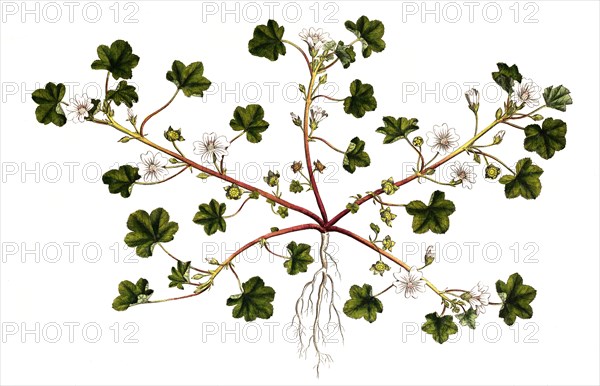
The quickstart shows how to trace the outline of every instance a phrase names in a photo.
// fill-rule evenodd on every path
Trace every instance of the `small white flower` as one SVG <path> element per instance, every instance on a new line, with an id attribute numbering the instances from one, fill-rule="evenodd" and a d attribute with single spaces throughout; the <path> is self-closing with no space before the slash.
<path id="1" fill-rule="evenodd" d="M 73 98 L 70 99 L 70 103 L 67 107 L 69 119 L 70 119 L 74 122 L 84 122 L 85 118 L 89 117 L 89 111 L 94 107 L 87 95 L 83 94 L 82 96 L 77 95 Z"/>
<path id="2" fill-rule="evenodd" d="M 229 141 L 223 136 L 217 136 L 214 132 L 209 134 L 204 132 L 202 141 L 194 141 L 194 153 L 201 156 L 202 162 L 213 162 L 213 159 L 217 159 L 221 157 L 229 154 L 227 149 L 230 145 Z"/>
<path id="3" fill-rule="evenodd" d="M 475 183 L 476 174 L 474 172 L 474 168 L 466 163 L 462 164 L 458 161 L 455 161 L 454 165 L 450 166 L 451 172 L 451 177 L 456 180 L 462 180 L 462 186 L 465 188 L 471 189 L 473 183 Z"/>
<path id="4" fill-rule="evenodd" d="M 488 291 L 488 287 L 479 282 L 478 284 L 469 291 L 468 301 L 472 308 L 476 311 L 477 315 L 485 313 L 485 308 L 489 303 L 490 294 Z"/>
<path id="5" fill-rule="evenodd" d="M 448 153 L 458 146 L 458 142 L 460 138 L 456 133 L 454 128 L 448 128 L 448 125 L 444 123 L 440 126 L 434 124 L 433 132 L 427 132 L 427 144 L 431 147 L 433 151 L 439 152 L 440 154 L 444 155 Z"/>
<path id="6" fill-rule="evenodd" d="M 154 182 L 163 180 L 163 177 L 167 175 L 169 171 L 164 167 L 168 164 L 168 159 L 159 153 L 154 154 L 150 150 L 146 153 L 141 155 L 140 158 L 142 162 L 138 164 L 139 168 L 143 174 L 143 178 L 145 182 Z"/>
<path id="7" fill-rule="evenodd" d="M 309 30 L 303 29 L 299 36 L 302 40 L 306 42 L 311 50 L 317 51 L 320 50 L 323 45 L 330 40 L 329 33 L 324 32 L 321 28 L 315 30 L 312 26 Z"/>
<path id="8" fill-rule="evenodd" d="M 312 106 L 310 112 L 311 120 L 317 124 L 324 120 L 324 119 L 328 117 L 328 113 L 323 109 L 319 106 Z"/>
<path id="9" fill-rule="evenodd" d="M 425 292 L 425 283 L 422 279 L 423 275 L 417 268 L 418 267 L 412 266 L 409 272 L 405 271 L 398 272 L 393 274 L 396 280 L 393 284 L 396 288 L 396 293 L 400 293 L 404 292 L 406 298 L 412 297 L 413 298 L 417 298 L 417 292 Z"/>
<path id="10" fill-rule="evenodd" d="M 513 86 L 514 90 L 512 95 L 512 99 L 515 104 L 520 105 L 524 103 L 529 107 L 534 107 L 539 105 L 540 93 L 541 88 L 530 79 L 526 78 L 523 78 L 521 83 L 515 81 Z"/>

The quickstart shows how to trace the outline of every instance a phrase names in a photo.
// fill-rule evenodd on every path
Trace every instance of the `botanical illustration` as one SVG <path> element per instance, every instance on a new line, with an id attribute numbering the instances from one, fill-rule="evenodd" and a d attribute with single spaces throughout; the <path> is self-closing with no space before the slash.
<path id="1" fill-rule="evenodd" d="M 450 122 L 424 128 L 414 116 L 383 116 L 379 127 L 360 128 L 381 134 L 381 144 L 366 144 L 358 135 L 342 146 L 327 139 L 328 127 L 336 114 L 349 114 L 358 119 L 377 110 L 377 100 L 373 86 L 357 78 L 346 87 L 346 97 L 339 99 L 323 94 L 323 87 L 340 71 L 352 71 L 354 61 L 385 54 L 384 23 L 361 16 L 355 21 L 344 22 L 349 36 L 334 40 L 320 28 L 303 29 L 298 36 L 292 36 L 273 19 L 249 32 L 248 53 L 274 63 L 281 55 L 296 55 L 304 65 L 298 88 L 304 99 L 304 110 L 291 112 L 288 128 L 272 128 L 260 104 L 235 106 L 231 116 L 221 119 L 230 128 L 199 135 L 179 127 L 152 127 L 152 117 L 175 109 L 177 98 L 202 97 L 211 84 L 202 62 L 185 63 L 175 59 L 165 77 L 174 87 L 165 104 L 140 120 L 134 110 L 139 98 L 136 88 L 129 82 L 141 59 L 125 39 L 99 46 L 91 67 L 107 78 L 103 99 L 91 99 L 84 95 L 67 95 L 64 84 L 51 82 L 32 94 L 38 122 L 63 126 L 69 121 L 118 132 L 118 143 L 106 145 L 108 149 L 138 140 L 149 148 L 142 154 L 133 154 L 128 161 L 138 160 L 137 167 L 126 164 L 105 173 L 102 179 L 109 192 L 128 200 L 147 185 L 161 184 L 194 171 L 194 178 L 225 181 L 228 186 L 211 198 L 204 189 L 191 216 L 173 221 L 166 208 L 142 208 L 128 215 L 123 241 L 144 259 L 160 253 L 175 260 L 163 283 L 150 283 L 142 277 L 120 282 L 111 307 L 120 312 L 133 307 L 206 296 L 217 280 L 236 280 L 240 290 L 223 300 L 223 306 L 231 308 L 232 316 L 248 322 L 272 317 L 276 290 L 268 284 L 268 278 L 244 276 L 244 264 L 233 264 L 234 259 L 246 250 L 257 245 L 278 258 L 282 275 L 306 275 L 306 284 L 298 290 L 298 301 L 276 310 L 289 313 L 299 334 L 301 355 L 315 355 L 316 370 L 332 360 L 323 345 L 325 330 L 330 323 L 341 327 L 344 317 L 374 323 L 384 311 L 384 303 L 400 307 L 401 303 L 392 304 L 394 294 L 413 302 L 424 291 L 433 291 L 440 299 L 423 318 L 422 330 L 440 345 L 459 330 L 458 324 L 475 330 L 477 319 L 495 314 L 510 326 L 518 319 L 532 319 L 536 290 L 518 273 L 506 272 L 494 283 L 432 283 L 425 273 L 437 268 L 434 247 L 428 247 L 420 264 L 410 266 L 394 253 L 395 242 L 388 232 L 391 226 L 411 228 L 415 234 L 445 234 L 453 221 L 468 221 L 470 213 L 458 214 L 451 198 L 459 194 L 476 194 L 472 186 L 479 180 L 496 181 L 507 199 L 534 200 L 542 193 L 542 164 L 566 147 L 567 124 L 562 120 L 545 115 L 564 111 L 572 102 L 569 90 L 562 85 L 540 87 L 514 64 L 497 63 L 497 68 L 490 67 L 492 78 L 506 94 L 492 118 L 479 116 L 480 94 L 475 88 L 466 92 L 464 110 L 473 117 L 473 127 L 457 129 Z M 242 222 L 246 205 L 263 206 L 267 216 L 286 218 L 292 210 L 303 215 L 307 221 L 280 229 L 253 219 L 253 228 L 265 227 L 265 231 L 243 241 L 243 246 L 222 261 L 210 256 L 199 256 L 198 262 L 178 258 L 171 248 L 180 226 L 195 227 L 206 238 Z M 320 141 L 328 151 L 336 152 L 345 177 L 357 176 L 371 164 L 370 151 L 391 151 L 413 160 L 412 174 L 402 180 L 394 177 L 400 173 L 390 165 L 389 170 L 371 170 L 381 175 L 381 186 L 365 186 L 361 193 L 348 192 L 349 199 L 337 208 L 325 208 L 315 176 L 326 169 L 312 149 Z M 288 184 L 281 177 L 282 170 L 270 170 L 256 186 L 234 178 L 227 171 L 227 158 L 243 140 L 257 147 L 270 131 L 289 129 L 287 146 L 303 146 L 304 159 L 290 160 L 295 179 Z M 336 273 L 345 264 L 361 264 L 378 285 L 355 283 L 346 294 L 338 292 L 341 279 Z M 367 263 L 362 255 L 333 258 L 327 248 L 332 237 L 346 238 L 373 250 Z M 513 154 L 522 153 L 522 159 L 503 160 L 494 154 L 506 135 L 522 136 L 524 149 L 514 149 Z M 432 187 L 429 195 L 408 200 L 396 193 L 406 184 L 418 182 Z M 292 233 L 299 238 L 287 244 L 285 254 L 276 253 L 270 244 L 275 237 Z M 320 244 L 316 254 L 301 238 L 305 230 L 320 233 Z M 297 195 L 313 195 L 319 212 L 292 203 Z M 365 226 L 353 231 L 340 225 L 346 216 L 360 216 Z M 335 111 L 326 111 L 317 103 L 321 98 L 337 102 Z M 440 177 L 439 167 L 446 164 L 452 169 L 451 180 Z M 181 294 L 157 298 L 155 292 L 171 291 Z M 485 174 L 475 172 L 474 163 L 480 164 Z M 364 210 L 366 203 L 376 206 L 377 211 Z M 119 121 L 117 108 L 128 118 Z M 110 78 L 118 83 L 109 88 Z"/>

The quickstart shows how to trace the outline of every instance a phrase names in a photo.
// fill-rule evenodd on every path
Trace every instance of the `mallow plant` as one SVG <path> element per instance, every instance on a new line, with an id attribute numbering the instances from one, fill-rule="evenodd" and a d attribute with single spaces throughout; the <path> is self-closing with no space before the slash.
<path id="1" fill-rule="evenodd" d="M 457 217 L 451 197 L 461 192 L 473 194 L 472 185 L 482 179 L 497 182 L 508 199 L 536 200 L 542 190 L 541 177 L 544 171 L 537 162 L 548 160 L 565 147 L 567 126 L 563 120 L 545 115 L 564 111 L 572 102 L 569 90 L 562 85 L 540 88 L 514 64 L 497 63 L 491 74 L 506 96 L 486 125 L 481 124 L 479 91 L 472 89 L 466 93 L 465 111 L 473 117 L 473 128 L 456 129 L 448 122 L 422 129 L 417 118 L 392 115 L 382 117 L 380 127 L 360 128 L 381 134 L 382 143 L 368 145 L 357 135 L 342 147 L 326 139 L 330 116 L 342 112 L 359 119 L 378 108 L 373 86 L 358 78 L 348 85 L 346 98 L 336 99 L 322 91 L 336 71 L 350 71 L 355 60 L 381 54 L 386 47 L 383 22 L 362 16 L 358 20 L 344 22 L 349 36 L 337 41 L 320 29 L 305 29 L 288 40 L 285 28 L 273 20 L 255 27 L 247 48 L 250 54 L 274 63 L 281 55 L 295 54 L 301 62 L 305 80 L 297 86 L 305 104 L 302 111 L 291 112 L 290 127 L 271 128 L 262 105 L 252 104 L 234 107 L 228 128 L 200 135 L 177 127 L 152 127 L 151 119 L 173 105 L 176 98 L 202 97 L 211 84 L 200 61 L 185 63 L 176 59 L 166 73 L 166 81 L 172 83 L 173 92 L 165 104 L 141 120 L 132 110 L 140 96 L 130 81 L 140 59 L 125 39 L 99 46 L 91 67 L 106 76 L 103 99 L 89 99 L 86 95 L 66 97 L 64 84 L 51 82 L 32 94 L 39 123 L 64 126 L 68 120 L 119 132 L 118 147 L 137 140 L 148 147 L 137 165 L 125 164 L 102 175 L 109 192 L 127 199 L 138 189 L 191 175 L 185 171 L 195 170 L 194 178 L 225 181 L 225 189 L 209 198 L 205 188 L 200 191 L 201 202 L 193 202 L 184 226 L 195 227 L 207 237 L 242 224 L 245 205 L 263 206 L 265 211 L 286 220 L 291 210 L 307 218 L 304 223 L 268 228 L 247 240 L 233 240 L 244 245 L 221 261 L 214 256 L 197 256 L 198 262 L 180 258 L 170 249 L 180 226 L 164 208 L 143 208 L 128 215 L 124 240 L 143 259 L 160 253 L 175 260 L 163 283 L 150 283 L 144 278 L 120 281 L 112 306 L 118 312 L 133 307 L 205 296 L 224 271 L 229 271 L 240 289 L 223 301 L 225 307 L 231 307 L 232 316 L 249 322 L 273 316 L 276 291 L 259 276 L 245 277 L 243 263 L 233 265 L 234 259 L 251 247 L 261 247 L 280 261 L 282 275 L 307 275 L 295 304 L 279 305 L 279 312 L 289 312 L 300 339 L 299 353 L 315 355 L 316 369 L 331 360 L 324 347 L 325 331 L 332 323 L 341 331 L 342 317 L 374 323 L 387 307 L 403 306 L 389 291 L 411 301 L 427 290 L 433 291 L 440 299 L 423 318 L 422 330 L 440 345 L 459 330 L 458 324 L 475 330 L 478 318 L 495 312 L 509 327 L 518 319 L 532 319 L 536 290 L 517 273 L 503 275 L 494 285 L 474 281 L 464 286 L 432 283 L 424 274 L 436 260 L 432 246 L 425 251 L 420 262 L 410 265 L 392 252 L 396 243 L 388 233 L 393 224 L 419 234 L 445 234 L 452 221 L 467 221 L 468 215 Z M 365 186 L 363 192 L 353 195 L 334 212 L 323 203 L 316 176 L 327 167 L 314 155 L 314 144 L 320 142 L 327 151 L 339 153 L 339 162 L 350 178 L 371 165 L 370 151 L 376 147 L 413 158 L 411 175 L 401 179 L 395 178 L 401 171 L 376 169 L 381 176 L 381 186 Z M 296 177 L 288 184 L 281 177 L 282 170 L 269 170 L 259 184 L 250 184 L 227 173 L 227 157 L 244 141 L 257 148 L 268 130 L 291 130 L 286 146 L 303 146 L 304 159 L 291 161 L 290 172 Z M 346 237 L 373 250 L 370 262 L 362 254 L 333 259 L 328 250 L 331 237 Z M 345 264 L 362 264 L 370 282 L 351 285 L 348 293 L 339 293 L 338 269 Z M 506 134 L 523 137 L 523 159 L 503 160 L 494 154 Z M 431 195 L 410 199 L 397 193 L 404 185 L 416 182 L 431 185 Z M 285 253 L 276 253 L 271 244 L 273 238 L 294 233 L 299 239 L 286 245 Z M 354 231 L 339 225 L 346 216 L 364 217 L 365 227 Z M 305 231 L 319 232 L 321 240 L 316 252 L 300 238 Z M 292 203 L 297 195 L 314 195 L 316 211 Z M 326 111 L 315 101 L 330 99 L 336 111 Z M 166 292 L 170 288 L 181 295 L 157 298 L 153 291 Z M 452 172 L 445 180 L 438 169 L 447 163 Z M 265 219 L 248 219 L 257 230 Z M 377 211 L 361 210 L 366 203 L 374 203 Z M 116 109 L 126 118 L 119 122 Z M 481 166 L 477 175 L 474 165 Z"/>

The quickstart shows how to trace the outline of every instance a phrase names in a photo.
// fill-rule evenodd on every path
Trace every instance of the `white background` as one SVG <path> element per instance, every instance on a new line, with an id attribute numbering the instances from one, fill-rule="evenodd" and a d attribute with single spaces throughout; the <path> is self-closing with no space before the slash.
<path id="1" fill-rule="evenodd" d="M 120 280 L 147 277 L 158 299 L 183 294 L 166 286 L 172 261 L 159 250 L 150 258 L 123 262 L 132 251 L 123 247 L 128 213 L 164 206 L 181 228 L 168 246 L 176 254 L 201 266 L 204 251 L 215 247 L 220 260 L 239 245 L 275 226 L 284 227 L 308 220 L 295 212 L 284 221 L 271 214 L 264 203 L 251 202 L 240 216 L 228 221 L 228 232 L 208 237 L 191 220 L 199 204 L 223 197 L 222 182 L 203 182 L 186 173 L 165 185 L 135 188 L 131 199 L 109 194 L 97 176 L 119 163 L 136 162 L 144 147 L 136 143 L 120 144 L 119 133 L 91 124 L 41 125 L 36 122 L 30 92 L 48 81 L 70 83 L 75 93 L 96 93 L 105 73 L 89 69 L 97 46 L 121 38 L 129 41 L 141 59 L 133 75 L 141 100 L 134 108 L 141 118 L 169 100 L 174 86 L 164 78 L 173 60 L 204 62 L 206 76 L 221 89 L 238 90 L 231 95 L 218 91 L 204 99 L 179 96 L 169 108 L 148 123 L 149 138 L 160 142 L 167 126 L 183 127 L 183 151 L 192 155 L 192 142 L 211 131 L 233 138 L 228 123 L 235 106 L 261 102 L 271 125 L 260 144 L 237 141 L 231 149 L 230 168 L 240 178 L 256 181 L 256 168 L 266 175 L 270 162 L 280 162 L 276 168 L 303 157 L 300 131 L 291 124 L 288 112 L 303 110 L 289 83 L 307 81 L 303 59 L 292 47 L 277 63 L 249 55 L 246 47 L 256 23 L 267 21 L 269 8 L 263 3 L 226 5 L 240 12 L 224 15 L 222 3 L 148 2 L 76 4 L 71 21 L 65 3 L 38 3 L 39 14 L 24 14 L 21 3 L 2 2 L 2 73 L 1 152 L 2 163 L 1 384 L 209 384 L 598 384 L 598 339 L 598 2 L 474 3 L 472 19 L 464 2 L 426 4 L 434 13 L 425 15 L 423 3 L 365 2 L 295 3 L 283 15 L 284 3 L 274 3 L 274 16 L 286 29 L 284 37 L 299 43 L 297 35 L 303 27 L 321 26 L 336 40 L 352 41 L 342 22 L 364 15 L 385 22 L 386 51 L 355 62 L 347 71 L 337 66 L 330 71 L 329 81 L 339 86 L 336 96 L 345 97 L 349 83 L 357 78 L 373 85 L 379 106 L 360 121 L 343 113 L 341 105 L 324 104 L 330 115 L 318 132 L 343 149 L 355 135 L 366 141 L 373 165 L 352 175 L 330 165 L 320 189 L 331 217 L 344 207 L 350 195 L 377 188 L 383 178 L 407 175 L 414 155 L 406 144 L 381 145 L 382 136 L 374 132 L 384 115 L 418 117 L 421 136 L 444 121 L 457 130 L 463 141 L 471 137 L 473 118 L 461 96 L 472 81 L 489 92 L 480 109 L 482 123 L 490 122 L 497 107 L 490 75 L 498 61 L 517 63 L 522 74 L 544 87 L 563 84 L 571 90 L 575 102 L 566 113 L 544 110 L 542 114 L 568 121 L 568 146 L 548 162 L 522 149 L 523 132 L 506 127 L 505 142 L 496 153 L 511 164 L 528 155 L 544 169 L 542 194 L 536 201 L 506 200 L 501 185 L 484 181 L 480 167 L 474 190 L 443 188 L 457 208 L 447 235 L 413 235 L 409 217 L 399 209 L 393 228 L 382 229 L 399 242 L 393 252 L 411 265 L 419 264 L 425 244 L 439 243 L 439 262 L 427 269 L 427 277 L 439 286 L 470 289 L 479 280 L 493 288 L 495 281 L 518 271 L 538 291 L 532 319 L 507 328 L 492 309 L 478 319 L 482 326 L 469 336 L 468 330 L 442 346 L 415 332 L 427 313 L 440 310 L 438 296 L 429 292 L 410 302 L 391 291 L 381 297 L 385 308 L 375 324 L 343 318 L 346 342 L 327 345 L 336 362 L 316 379 L 312 351 L 306 360 L 297 358 L 295 343 L 283 338 L 297 296 L 311 273 L 289 277 L 279 262 L 263 254 L 257 263 L 251 261 L 257 250 L 238 263 L 238 271 L 245 280 L 258 274 L 277 291 L 272 327 L 260 320 L 248 327 L 232 318 L 224 299 L 237 292 L 234 277 L 225 271 L 209 294 L 189 300 L 137 307 L 120 314 L 110 308 Z M 371 283 L 377 291 L 387 286 L 393 276 L 375 277 L 367 269 L 378 259 L 370 250 L 333 233 L 342 279 L 338 284 L 340 309 L 352 284 Z M 367 237 L 368 223 L 379 218 L 375 207 L 367 203 L 357 215 L 347 217 L 339 223 Z M 427 200 L 436 185 L 411 183 L 394 195 L 396 201 Z M 272 240 L 279 253 L 288 241 L 317 243 L 316 231 Z M 320 144 L 312 145 L 313 158 L 340 165 L 341 157 Z M 284 197 L 317 211 L 312 194 L 293 196 L 286 192 Z M 23 327 L 35 331 L 23 336 Z M 71 340 L 68 325 L 75 326 Z"/>

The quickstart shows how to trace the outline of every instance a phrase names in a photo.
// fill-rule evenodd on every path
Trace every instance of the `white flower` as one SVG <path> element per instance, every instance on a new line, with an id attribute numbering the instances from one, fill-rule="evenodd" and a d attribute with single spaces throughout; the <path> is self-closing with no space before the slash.
<path id="1" fill-rule="evenodd" d="M 433 132 L 427 132 L 427 143 L 434 151 L 438 152 L 443 155 L 449 152 L 454 149 L 458 145 L 459 137 L 456 133 L 454 128 L 449 128 L 445 123 L 440 126 L 434 124 Z"/>
<path id="2" fill-rule="evenodd" d="M 146 153 L 141 155 L 140 158 L 142 162 L 138 164 L 139 168 L 143 174 L 143 178 L 145 182 L 152 182 L 159 181 L 163 180 L 163 177 L 168 174 L 168 170 L 164 167 L 168 164 L 168 159 L 159 153 L 153 154 L 150 150 Z"/>
<path id="3" fill-rule="evenodd" d="M 319 106 L 312 106 L 310 112 L 311 120 L 314 122 L 319 123 L 328 117 L 328 113 L 323 109 Z"/>
<path id="4" fill-rule="evenodd" d="M 230 145 L 229 141 L 223 136 L 217 136 L 214 132 L 209 134 L 204 132 L 202 141 L 194 141 L 194 153 L 201 156 L 202 162 L 213 162 L 213 160 L 228 155 L 227 149 Z"/>
<path id="5" fill-rule="evenodd" d="M 471 289 L 466 297 L 468 298 L 467 300 L 471 306 L 476 311 L 477 315 L 485 313 L 485 308 L 489 303 L 490 294 L 488 291 L 488 287 L 479 282 L 476 286 Z"/>
<path id="6" fill-rule="evenodd" d="M 77 95 L 73 98 L 70 99 L 70 103 L 67 107 L 69 119 L 70 119 L 74 122 L 84 122 L 85 118 L 89 117 L 89 111 L 94 107 L 87 95 L 83 94 L 82 96 Z"/>
<path id="7" fill-rule="evenodd" d="M 456 180 L 462 180 L 462 186 L 465 188 L 471 189 L 473 183 L 475 183 L 476 174 L 474 172 L 474 168 L 466 163 L 462 164 L 458 161 L 455 161 L 454 165 L 450 166 L 451 172 L 451 177 Z"/>
<path id="8" fill-rule="evenodd" d="M 404 292 L 406 298 L 412 297 L 413 298 L 417 298 L 417 292 L 425 292 L 425 283 L 422 279 L 423 275 L 417 268 L 418 267 L 412 266 L 409 272 L 405 271 L 398 272 L 393 274 L 396 280 L 393 284 L 396 288 L 396 293 Z"/>
<path id="9" fill-rule="evenodd" d="M 523 78 L 521 83 L 514 81 L 514 92 L 512 95 L 512 99 L 515 104 L 520 105 L 524 103 L 529 107 L 534 107 L 539 105 L 540 93 L 541 88 L 530 79 L 526 78 Z"/>
<path id="10" fill-rule="evenodd" d="M 330 40 L 329 33 L 324 32 L 321 28 L 315 30 L 312 26 L 309 30 L 303 29 L 299 36 L 302 40 L 306 42 L 311 50 L 317 51 L 320 50 L 323 45 Z"/>

